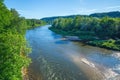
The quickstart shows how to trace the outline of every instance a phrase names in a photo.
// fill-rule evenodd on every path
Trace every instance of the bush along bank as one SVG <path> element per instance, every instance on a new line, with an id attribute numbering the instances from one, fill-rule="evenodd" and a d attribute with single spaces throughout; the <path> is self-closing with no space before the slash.
<path id="1" fill-rule="evenodd" d="M 4 0 L 0 0 L 0 80 L 22 80 L 23 78 L 22 74 L 23 76 L 22 70 L 23 68 L 28 67 L 28 66 L 31 61 L 29 57 L 28 56 L 29 52 L 30 54 L 31 49 L 28 44 L 25 38 L 25 33 L 27 29 L 34 28 L 32 27 L 37 25 L 36 24 L 42 25 L 43 22 L 36 20 L 25 19 L 24 17 L 20 17 L 18 13 L 15 9 L 10 9 L 10 10 L 5 6 L 3 2 L 4 2 Z"/>

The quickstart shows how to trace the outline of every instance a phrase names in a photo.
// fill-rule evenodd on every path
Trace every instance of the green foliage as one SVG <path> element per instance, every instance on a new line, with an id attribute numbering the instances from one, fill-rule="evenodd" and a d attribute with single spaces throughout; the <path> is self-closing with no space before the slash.
<path id="1" fill-rule="evenodd" d="M 54 21 L 55 20 L 59 18 L 74 18 L 78 15 L 69 15 L 71 16 L 61 16 L 51 17 L 47 17 L 40 19 L 43 21 L 47 22 L 48 24 L 52 24 Z M 79 15 L 80 16 L 87 16 L 85 15 Z"/>
<path id="2" fill-rule="evenodd" d="M 120 40 L 116 40 L 115 44 L 119 44 L 120 46 Z"/>
<path id="3" fill-rule="evenodd" d="M 118 11 L 114 11 L 112 12 L 100 13 L 96 13 L 89 15 L 93 17 L 97 17 L 101 18 L 106 16 L 115 18 L 118 17 L 120 18 L 120 12 Z"/>
<path id="4" fill-rule="evenodd" d="M 94 46 L 98 46 L 104 48 L 116 50 L 120 50 L 120 46 L 119 41 L 113 40 L 114 39 L 110 39 L 108 40 L 98 40 L 90 41 L 87 43 Z"/>
<path id="5" fill-rule="evenodd" d="M 58 29 L 60 32 L 60 30 L 70 32 L 68 31 L 72 31 L 73 34 L 79 36 L 84 35 L 88 35 L 85 33 L 89 32 L 92 33 L 91 36 L 93 35 L 93 38 L 96 34 L 97 37 L 105 39 L 109 38 L 107 39 L 114 38 L 112 39 L 117 38 L 119 38 L 120 30 L 120 18 L 112 18 L 106 17 L 99 19 L 100 18 L 89 17 L 85 17 L 77 16 L 73 19 L 74 18 L 59 18 L 54 21 L 52 25 L 53 30 L 54 29 Z M 83 32 L 86 34 L 81 34 L 81 32 Z"/>
<path id="6" fill-rule="evenodd" d="M 10 32 L 9 30 L 8 32 L 5 32 L 7 33 L 1 35 L 0 38 L 1 41 L 0 42 L 1 45 L 0 48 L 1 53 L 0 54 L 1 55 L 0 58 L 0 64 L 1 62 L 0 71 L 0 79 L 3 80 L 21 80 L 22 78 L 21 73 L 21 69 L 24 65 L 24 68 L 26 65 L 27 67 L 30 61 L 30 59 L 26 57 L 29 52 L 29 48 L 26 47 L 26 42 L 23 36 L 24 35 L 19 34 L 15 34 Z"/>
<path id="7" fill-rule="evenodd" d="M 4 6 L 3 0 L 0 0 L 0 65 L 1 63 L 0 70 L 0 80 L 22 80 L 22 73 L 21 71 L 23 67 L 27 67 L 31 61 L 30 60 L 28 57 L 28 52 L 29 54 L 31 50 L 30 49 L 25 39 L 25 31 L 28 29 L 32 28 L 36 26 L 41 25 L 44 23 L 45 24 L 43 21 L 34 19 L 35 20 L 29 19 L 30 20 L 23 18 L 25 17 L 19 17 L 19 16 L 18 12 L 14 9 L 8 10 L 5 5 Z M 29 22 L 31 23 L 28 23 Z"/>
<path id="8" fill-rule="evenodd" d="M 86 41 L 94 40 L 106 40 L 108 41 L 102 41 L 104 42 L 97 41 L 97 42 L 95 41 L 95 44 L 93 41 L 93 45 L 95 45 L 108 48 L 113 49 L 120 50 L 120 46 L 118 45 L 116 45 L 120 42 L 116 40 L 120 38 L 119 34 L 120 36 L 120 18 L 114 18 L 106 17 L 100 18 L 90 17 L 84 16 L 86 17 L 81 16 L 77 16 L 74 18 L 59 18 L 55 20 L 54 21 L 51 28 L 50 29 L 58 33 L 67 36 L 65 35 L 77 36 L 81 39 L 85 41 L 88 40 Z M 113 40 L 109 40 L 110 39 L 115 39 Z"/>
<path id="9" fill-rule="evenodd" d="M 3 29 L 3 27 L 6 27 L 10 25 L 10 21 L 12 16 L 10 12 L 3 3 L 0 2 L 0 29 Z"/>
<path id="10" fill-rule="evenodd" d="M 3 2 L 5 0 L 0 0 L 0 2 Z"/>
<path id="11" fill-rule="evenodd" d="M 103 13 L 105 12 L 101 13 L 96 13 L 88 15 L 76 15 L 62 16 L 51 17 L 47 17 L 40 19 L 48 23 L 49 24 L 53 24 L 54 20 L 60 18 L 72 18 L 72 19 L 76 17 L 91 17 L 102 18 L 107 16 L 113 18 L 120 18 L 120 11 L 115 11 L 111 12 L 107 12 Z"/>
<path id="12" fill-rule="evenodd" d="M 26 19 L 27 25 L 28 25 L 28 29 L 33 28 L 44 25 L 47 23 L 43 21 L 38 19 Z"/>

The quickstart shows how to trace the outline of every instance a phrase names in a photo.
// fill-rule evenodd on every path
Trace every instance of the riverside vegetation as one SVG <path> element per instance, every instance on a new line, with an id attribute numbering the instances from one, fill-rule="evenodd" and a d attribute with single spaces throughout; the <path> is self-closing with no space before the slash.
<path id="1" fill-rule="evenodd" d="M 34 28 L 36 26 L 38 26 L 46 23 L 42 22 L 44 21 L 33 19 L 26 19 L 23 17 L 19 17 L 19 16 L 18 12 L 14 9 L 10 9 L 10 10 L 5 6 L 3 2 L 5 1 L 1 0 L 0 1 L 0 80 L 22 80 L 22 73 L 21 71 L 23 67 L 27 67 L 31 61 L 28 57 L 28 53 L 30 53 L 30 48 L 25 38 L 25 33 L 27 29 Z"/>
<path id="2" fill-rule="evenodd" d="M 62 34 L 64 36 L 70 35 L 71 36 L 78 36 L 81 40 L 82 38 L 82 41 L 86 43 L 94 46 L 98 46 L 104 48 L 116 50 L 120 50 L 120 18 L 115 16 L 116 17 L 110 17 L 110 16 L 108 17 L 107 15 L 102 17 L 96 17 L 94 16 L 95 17 L 87 16 L 78 16 L 80 15 L 77 16 L 73 18 L 58 18 L 53 21 L 52 26 L 51 28 L 50 26 L 50 30 L 51 30 L 59 34 Z M 118 11 L 117 14 L 119 13 L 120 14 Z M 100 14 L 98 15 L 100 16 Z"/>

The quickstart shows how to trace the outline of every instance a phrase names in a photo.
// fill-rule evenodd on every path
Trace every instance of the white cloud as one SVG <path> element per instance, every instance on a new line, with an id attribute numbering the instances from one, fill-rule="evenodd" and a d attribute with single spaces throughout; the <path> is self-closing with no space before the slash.
<path id="1" fill-rule="evenodd" d="M 18 12 L 22 13 L 26 12 L 23 10 L 17 10 Z"/>
<path id="2" fill-rule="evenodd" d="M 98 8 L 94 9 L 81 8 L 74 10 L 73 11 L 79 14 L 88 14 L 100 12 L 105 12 L 116 11 L 120 11 L 120 6 L 107 6 L 109 7 L 102 8 L 96 9 Z"/>
<path id="3" fill-rule="evenodd" d="M 120 6 L 112 6 L 110 7 L 105 8 L 108 9 L 114 9 L 119 8 L 120 10 Z"/>
<path id="4" fill-rule="evenodd" d="M 120 6 L 109 6 L 102 9 L 97 10 L 99 11 L 105 12 L 116 11 L 120 11 Z"/>
<path id="5" fill-rule="evenodd" d="M 82 8 L 75 10 L 76 13 L 85 14 L 89 14 L 93 13 L 97 11 L 97 9 L 91 9 Z"/>

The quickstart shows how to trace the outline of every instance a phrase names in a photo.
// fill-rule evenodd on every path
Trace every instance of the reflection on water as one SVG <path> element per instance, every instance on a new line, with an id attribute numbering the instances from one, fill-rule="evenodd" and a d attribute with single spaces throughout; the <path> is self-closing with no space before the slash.
<path id="1" fill-rule="evenodd" d="M 107 77 L 108 76 L 109 76 L 108 78 L 110 78 L 117 76 L 120 74 L 120 68 L 119 63 L 120 65 L 120 59 L 117 57 L 116 57 L 112 55 L 116 52 L 112 51 L 89 46 L 81 43 L 76 42 L 64 41 L 61 40 L 61 36 L 54 33 L 48 29 L 48 25 L 46 26 L 45 26 L 31 30 L 28 30 L 26 34 L 26 37 L 30 44 L 32 48 L 32 52 L 30 55 L 32 62 L 29 68 L 30 70 L 31 75 L 34 80 L 103 80 L 107 79 Z M 96 67 L 91 67 L 90 64 L 94 64 L 95 66 Z M 82 60 L 84 57 L 86 61 L 82 61 Z M 109 72 L 104 70 L 108 70 L 109 68 Z M 114 74 L 114 76 L 112 75 L 110 74 Z M 91 74 L 92 73 L 94 74 Z"/>

